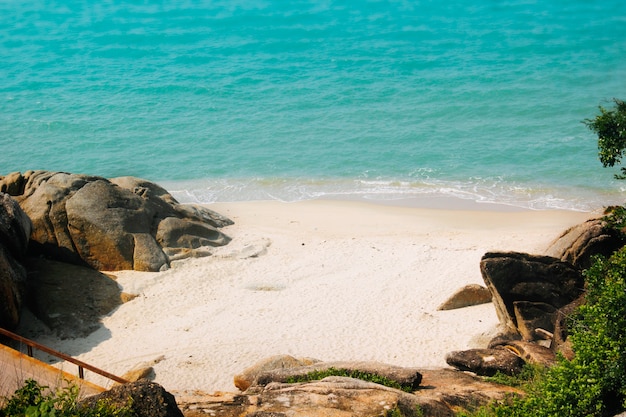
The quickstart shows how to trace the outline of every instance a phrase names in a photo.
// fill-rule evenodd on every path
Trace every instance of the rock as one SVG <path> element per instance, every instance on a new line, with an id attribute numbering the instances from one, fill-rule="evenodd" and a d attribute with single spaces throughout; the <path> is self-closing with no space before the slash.
<path id="1" fill-rule="evenodd" d="M 230 239 L 216 228 L 233 223 L 224 217 L 210 210 L 200 207 L 181 205 L 160 186 L 138 178 L 122 177 L 110 180 L 100 177 L 49 171 L 29 171 L 24 174 L 12 173 L 0 179 L 0 188 L 15 192 L 14 197 L 33 222 L 33 231 L 31 235 L 30 250 L 35 254 L 41 254 L 62 261 L 91 266 L 98 270 L 114 270 L 133 269 L 143 271 L 157 271 L 167 268 L 172 260 L 183 257 L 211 255 L 206 247 L 226 245 Z"/>
<path id="2" fill-rule="evenodd" d="M 537 364 L 549 367 L 556 363 L 556 355 L 552 350 L 548 348 L 535 343 L 524 341 L 509 341 L 502 345 L 502 347 L 512 352 L 519 357 L 525 362 L 532 364 Z"/>
<path id="3" fill-rule="evenodd" d="M 568 337 L 568 325 L 569 321 L 578 307 L 585 303 L 585 297 L 584 294 L 566 306 L 563 307 L 556 312 L 554 332 L 550 347 L 552 351 L 562 354 L 566 358 L 570 360 L 574 358 L 574 353 L 572 349 L 571 342 Z"/>
<path id="4" fill-rule="evenodd" d="M 135 417 L 185 417 L 177 405 L 174 396 L 166 391 L 163 387 L 155 383 L 144 380 L 141 380 L 136 382 L 115 386 L 110 390 L 94 396 L 89 397 L 79 403 L 78 408 L 79 414 L 82 410 L 94 408 L 98 400 L 103 400 L 115 407 L 122 407 L 129 406 Z"/>
<path id="5" fill-rule="evenodd" d="M 438 307 L 438 310 L 449 310 L 461 308 L 488 303 L 491 302 L 492 298 L 491 292 L 486 288 L 477 284 L 470 284 L 460 289 Z"/>
<path id="6" fill-rule="evenodd" d="M 4 193 L 0 193 L 0 246 L 2 246 L 14 257 L 18 260 L 22 259 L 26 253 L 28 245 L 32 227 L 31 221 L 16 201 L 9 195 Z"/>
<path id="7" fill-rule="evenodd" d="M 599 254 L 607 257 L 626 243 L 622 235 L 617 231 L 606 226 L 605 222 L 601 219 L 592 219 L 572 227 L 567 230 L 550 244 L 544 255 L 555 257 L 565 262 L 568 262 L 580 269 L 585 269 L 590 266 L 592 257 Z"/>
<path id="8" fill-rule="evenodd" d="M 243 394 L 221 393 L 208 394 L 196 393 L 178 396 L 179 404 L 186 417 L 195 417 L 214 415 L 223 417 L 258 416 L 295 416 L 328 417 L 367 416 L 378 417 L 388 415 L 415 416 L 453 416 L 461 410 L 470 410 L 494 401 L 499 401 L 519 393 L 518 389 L 489 382 L 465 372 L 449 369 L 424 369 L 422 386 L 412 394 L 364 381 L 343 377 L 329 377 L 319 381 L 293 384 L 273 383 L 263 386 L 254 386 Z"/>
<path id="9" fill-rule="evenodd" d="M 569 264 L 552 257 L 532 255 L 514 252 L 501 253 L 497 252 L 484 254 L 481 260 L 480 267 L 483 278 L 493 297 L 493 301 L 500 323 L 510 331 L 517 331 L 517 324 L 514 307 L 514 303 L 519 301 L 540 302 L 550 305 L 556 309 L 563 307 L 581 295 L 584 289 L 584 281 L 580 270 Z"/>
<path id="10" fill-rule="evenodd" d="M 143 379 L 148 380 L 153 380 L 155 376 L 153 365 L 160 363 L 165 357 L 162 355 L 152 360 L 140 363 L 136 365 L 122 375 L 121 378 L 129 382 L 135 382 Z"/>
<path id="11" fill-rule="evenodd" d="M 519 373 L 522 369 L 524 362 L 520 357 L 511 351 L 503 348 L 493 348 L 491 349 L 471 349 L 463 351 L 455 351 L 451 352 L 446 355 L 446 362 L 451 366 L 463 371 L 470 371 L 481 376 L 492 376 L 499 372 L 508 375 L 514 375 Z"/>
<path id="12" fill-rule="evenodd" d="M 118 284 L 109 276 L 90 268 L 39 258 L 28 258 L 30 309 L 36 317 L 44 323 L 62 339 L 85 337 L 100 327 L 100 318 L 109 313 L 122 304 L 124 298 L 131 298 L 122 293 Z"/>
<path id="13" fill-rule="evenodd" d="M 31 230 L 31 222 L 15 200 L 5 193 L 0 193 L 0 326 L 9 330 L 14 330 L 18 325 L 20 318 L 20 311 L 24 302 L 27 288 L 27 272 L 22 263 L 25 256 Z"/>
<path id="14" fill-rule="evenodd" d="M 276 355 L 260 361 L 244 370 L 241 374 L 235 375 L 234 380 L 234 385 L 242 391 L 246 390 L 252 385 L 257 384 L 259 375 L 278 370 L 295 368 L 310 365 L 321 361 L 311 358 L 297 358 L 287 355 Z"/>
<path id="15" fill-rule="evenodd" d="M 553 334 L 554 330 L 554 324 L 556 317 L 556 308 L 551 305 L 541 302 L 515 301 L 513 304 L 515 318 L 518 330 L 524 340 L 529 341 L 540 339 L 537 334 L 536 330 L 540 328 Z"/>
<path id="16" fill-rule="evenodd" d="M 270 383 L 277 382 L 284 383 L 296 378 L 302 378 L 313 372 L 322 372 L 332 370 L 339 371 L 342 373 L 364 373 L 373 375 L 387 379 L 411 390 L 415 390 L 419 387 L 422 377 L 419 371 L 415 368 L 402 367 L 376 362 L 340 362 L 319 362 L 305 366 L 276 369 L 258 374 L 254 385 L 266 385 Z"/>

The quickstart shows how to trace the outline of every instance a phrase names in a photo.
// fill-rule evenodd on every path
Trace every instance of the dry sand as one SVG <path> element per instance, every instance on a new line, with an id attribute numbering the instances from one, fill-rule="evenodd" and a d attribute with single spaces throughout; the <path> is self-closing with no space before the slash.
<path id="1" fill-rule="evenodd" d="M 475 205 L 461 209 L 422 208 L 339 201 L 322 200 L 292 203 L 268 202 L 219 203 L 209 206 L 236 222 L 223 230 L 234 239 L 228 246 L 216 248 L 212 257 L 176 262 L 170 270 L 160 273 L 114 272 L 124 291 L 139 295 L 102 319 L 102 327 L 85 339 L 59 340 L 42 334 L 40 341 L 119 376 L 140 363 L 153 362 L 157 382 L 170 391 L 236 391 L 232 376 L 260 360 L 279 353 L 324 360 L 355 360 L 378 361 L 402 366 L 445 367 L 445 354 L 449 351 L 484 345 L 498 324 L 492 304 L 439 312 L 436 308 L 461 286 L 474 283 L 483 284 L 478 264 L 484 252 L 495 250 L 541 253 L 563 230 L 590 217 L 590 213 L 563 211 L 518 211 L 495 206 Z"/>

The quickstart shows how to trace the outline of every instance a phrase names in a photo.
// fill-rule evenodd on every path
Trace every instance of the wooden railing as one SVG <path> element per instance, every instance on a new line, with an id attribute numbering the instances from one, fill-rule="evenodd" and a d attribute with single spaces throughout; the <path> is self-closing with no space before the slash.
<path id="1" fill-rule="evenodd" d="M 74 364 L 78 366 L 79 379 L 84 379 L 84 371 L 85 369 L 100 375 L 115 382 L 123 384 L 128 383 L 129 381 L 81 361 L 57 351 L 31 340 L 18 335 L 2 328 L 0 328 L 0 335 L 6 336 L 27 346 L 27 352 L 28 356 L 33 357 L 33 348 L 51 355 L 63 360 Z"/>

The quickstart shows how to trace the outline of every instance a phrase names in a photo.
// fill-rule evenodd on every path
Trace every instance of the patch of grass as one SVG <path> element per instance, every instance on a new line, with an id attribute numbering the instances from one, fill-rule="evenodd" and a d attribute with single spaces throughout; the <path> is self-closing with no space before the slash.
<path id="1" fill-rule="evenodd" d="M 414 392 L 411 386 L 407 384 L 401 384 L 398 382 L 377 374 L 365 372 L 357 370 L 341 369 L 330 367 L 330 368 L 318 371 L 313 371 L 305 375 L 291 377 L 286 381 L 289 383 L 296 383 L 320 380 L 330 376 L 336 376 L 349 377 L 375 383 L 392 388 L 398 389 L 407 392 Z"/>

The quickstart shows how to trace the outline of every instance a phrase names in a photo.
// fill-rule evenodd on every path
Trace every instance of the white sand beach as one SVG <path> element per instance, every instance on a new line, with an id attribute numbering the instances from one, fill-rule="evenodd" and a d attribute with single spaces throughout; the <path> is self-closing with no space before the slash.
<path id="1" fill-rule="evenodd" d="M 40 341 L 119 376 L 140 363 L 154 362 L 155 380 L 170 391 L 236 391 L 232 376 L 260 360 L 279 353 L 325 360 L 355 360 L 378 361 L 401 366 L 444 367 L 446 352 L 485 345 L 498 324 L 492 304 L 439 312 L 436 308 L 461 286 L 474 283 L 483 284 L 479 268 L 480 257 L 489 250 L 541 253 L 563 230 L 592 216 L 588 213 L 565 211 L 528 211 L 478 204 L 450 209 L 398 206 L 349 201 L 320 200 L 292 203 L 270 202 L 218 203 L 209 207 L 236 222 L 223 231 L 234 239 L 229 245 L 215 249 L 212 257 L 181 261 L 165 272 L 151 273 L 129 271 L 113 272 L 124 291 L 139 295 L 102 319 L 102 327 L 85 339 L 59 340 L 42 334 Z"/>

